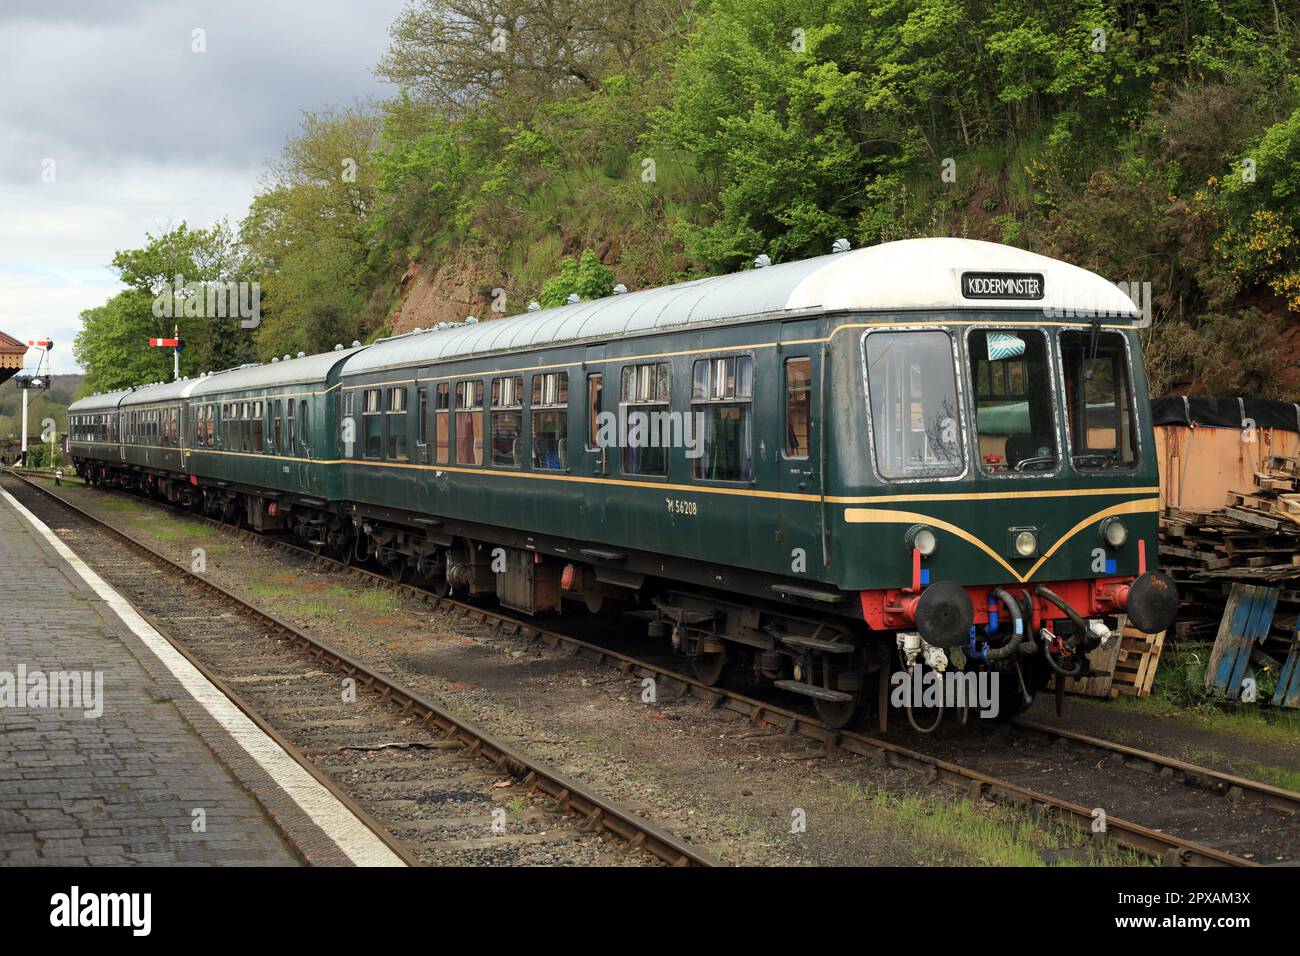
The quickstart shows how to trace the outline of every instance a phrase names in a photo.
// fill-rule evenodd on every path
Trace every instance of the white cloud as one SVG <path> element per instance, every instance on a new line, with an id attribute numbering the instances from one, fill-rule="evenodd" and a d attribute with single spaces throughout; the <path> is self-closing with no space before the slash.
<path id="1" fill-rule="evenodd" d="M 390 93 L 371 72 L 387 44 L 387 29 L 404 0 L 319 0 L 267 3 L 261 0 L 183 3 L 142 0 L 84 4 L 21 0 L 0 6 L 0 220 L 0 328 L 19 338 L 55 337 L 55 371 L 72 371 L 71 344 L 80 311 L 100 304 L 121 287 L 107 266 L 116 250 L 141 246 L 146 236 L 183 221 L 204 228 L 225 217 L 238 226 L 268 160 L 297 127 L 301 110 L 343 105 Z M 205 29 L 207 53 L 192 53 L 192 30 Z M 55 182 L 42 182 L 42 162 L 54 159 Z"/>

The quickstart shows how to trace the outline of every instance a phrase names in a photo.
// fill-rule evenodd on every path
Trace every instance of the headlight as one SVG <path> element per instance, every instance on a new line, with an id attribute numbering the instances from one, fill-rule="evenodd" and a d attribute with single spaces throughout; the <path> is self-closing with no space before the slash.
<path id="1" fill-rule="evenodd" d="M 909 550 L 915 549 L 924 557 L 928 557 L 933 554 L 937 546 L 937 539 L 933 530 L 924 525 L 916 525 L 908 530 L 905 540 Z"/>
<path id="2" fill-rule="evenodd" d="M 1038 551 L 1038 542 L 1036 532 L 1032 530 L 1021 530 L 1014 533 L 1013 543 L 1016 554 L 1021 557 L 1031 557 Z"/>
<path id="3" fill-rule="evenodd" d="M 1111 517 L 1103 521 L 1100 528 L 1103 539 L 1106 545 L 1113 549 L 1117 549 L 1123 546 L 1127 539 L 1127 528 L 1119 519 Z"/>

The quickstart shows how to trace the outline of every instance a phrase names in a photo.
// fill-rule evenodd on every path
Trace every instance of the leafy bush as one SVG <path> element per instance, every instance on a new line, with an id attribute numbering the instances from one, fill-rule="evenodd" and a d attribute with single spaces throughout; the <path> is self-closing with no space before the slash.
<path id="1" fill-rule="evenodd" d="M 539 303 L 544 307 L 549 308 L 565 304 L 570 294 L 576 293 L 583 301 L 605 297 L 612 293 L 614 283 L 612 271 L 602 264 L 593 251 L 589 249 L 584 251 L 579 259 L 567 258 L 563 261 L 560 272 L 546 281 L 543 285 Z"/>

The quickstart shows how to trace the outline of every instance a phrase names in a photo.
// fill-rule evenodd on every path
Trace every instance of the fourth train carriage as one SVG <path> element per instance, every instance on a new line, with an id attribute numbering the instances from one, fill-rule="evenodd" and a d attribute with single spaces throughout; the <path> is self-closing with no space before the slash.
<path id="1" fill-rule="evenodd" d="M 286 530 L 344 560 L 368 560 L 442 591 L 491 597 L 528 614 L 561 610 L 566 601 L 646 619 L 710 684 L 735 668 L 811 698 L 825 721 L 844 726 L 900 669 L 998 673 L 1003 716 L 1024 707 L 1053 674 L 1083 673 L 1087 651 L 1109 637 L 1120 613 L 1148 632 L 1168 627 L 1178 607 L 1173 584 L 1155 569 L 1158 476 L 1134 305 L 1117 287 L 1082 269 L 1013 248 L 968 240 L 919 238 L 478 323 L 460 323 L 358 346 L 81 399 L 70 408 L 70 453 L 87 481 L 131 488 L 263 531 Z"/>

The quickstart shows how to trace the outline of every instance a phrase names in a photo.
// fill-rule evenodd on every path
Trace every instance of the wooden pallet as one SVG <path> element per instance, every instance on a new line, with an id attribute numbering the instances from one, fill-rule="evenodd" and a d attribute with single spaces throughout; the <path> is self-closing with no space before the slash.
<path id="1" fill-rule="evenodd" d="M 1151 636 L 1129 625 L 1125 618 L 1121 618 L 1118 635 L 1088 654 L 1092 669 L 1102 673 L 1092 677 L 1068 680 L 1065 687 L 1068 692 L 1089 696 L 1115 699 L 1121 693 L 1147 697 L 1150 693 L 1163 647 L 1166 631 Z"/>
<path id="2" fill-rule="evenodd" d="M 1124 622 L 1120 629 L 1119 649 L 1116 658 L 1110 691 L 1112 699 L 1122 693 L 1137 696 L 1149 696 L 1155 678 L 1167 631 L 1151 634 L 1140 631 Z"/>
<path id="3" fill-rule="evenodd" d="M 1255 647 L 1266 639 L 1270 631 L 1279 595 L 1279 588 L 1233 583 L 1206 671 L 1205 685 L 1207 690 L 1216 691 L 1230 700 L 1237 700 Z"/>

